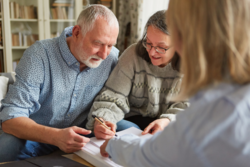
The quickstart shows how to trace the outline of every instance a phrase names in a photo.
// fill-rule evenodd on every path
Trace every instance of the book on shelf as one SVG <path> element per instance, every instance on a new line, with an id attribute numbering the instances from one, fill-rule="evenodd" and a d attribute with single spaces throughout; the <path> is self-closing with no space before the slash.
<path id="1" fill-rule="evenodd" d="M 102 157 L 100 153 L 100 147 L 105 141 L 106 140 L 102 140 L 95 138 L 97 137 L 92 137 L 94 138 L 90 138 L 90 142 L 89 142 L 82 148 L 83 149 L 74 153 L 76 154 L 90 163 L 95 166 L 99 167 L 121 167 L 121 166 L 114 162 L 109 158 Z M 136 128 L 132 127 L 130 128 L 116 133 L 118 137 L 122 136 L 126 134 L 132 134 L 136 135 L 141 138 L 149 138 L 153 136 L 151 134 L 141 135 L 142 131 Z"/>
<path id="2" fill-rule="evenodd" d="M 19 4 L 15 2 L 14 3 L 14 18 L 19 18 Z"/>
<path id="3" fill-rule="evenodd" d="M 38 40 L 38 35 L 36 34 L 29 34 L 31 35 L 20 33 L 22 32 L 17 32 L 19 33 L 12 33 L 12 46 L 30 46 Z"/>
<path id="4" fill-rule="evenodd" d="M 19 46 L 23 46 L 23 40 L 22 33 L 20 32 L 18 32 L 18 38 Z"/>
<path id="5" fill-rule="evenodd" d="M 28 6 L 22 5 L 19 4 L 19 3 L 12 1 L 10 3 L 9 1 L 10 11 L 10 18 L 13 19 L 36 19 L 37 17 L 37 7 L 33 5 Z"/>
<path id="6" fill-rule="evenodd" d="M 58 15 L 58 19 L 64 19 L 63 14 L 62 8 L 60 7 L 56 7 L 56 10 Z"/>
<path id="7" fill-rule="evenodd" d="M 56 6 L 58 7 L 54 7 L 50 8 L 50 11 L 51 19 L 74 19 L 74 7 L 68 7 Z"/>
<path id="8" fill-rule="evenodd" d="M 67 12 L 65 7 L 62 7 L 63 19 L 68 19 L 68 17 Z"/>
<path id="9" fill-rule="evenodd" d="M 12 33 L 12 46 L 19 46 L 19 34 L 17 33 Z"/>
<path id="10" fill-rule="evenodd" d="M 13 19 L 15 18 L 14 9 L 14 3 L 16 2 L 9 2 L 10 12 L 10 18 Z"/>
<path id="11" fill-rule="evenodd" d="M 52 19 L 58 19 L 56 8 L 51 8 L 50 10 Z"/>

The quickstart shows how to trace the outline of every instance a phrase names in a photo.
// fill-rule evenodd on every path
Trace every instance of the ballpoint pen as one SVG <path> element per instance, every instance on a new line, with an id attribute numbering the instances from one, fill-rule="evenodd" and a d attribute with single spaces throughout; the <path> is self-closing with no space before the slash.
<path id="1" fill-rule="evenodd" d="M 111 130 L 111 128 L 104 124 L 104 123 L 100 118 L 95 115 L 92 115 L 92 117 L 106 128 L 110 130 Z M 114 135 L 117 137 L 117 134 Z"/>

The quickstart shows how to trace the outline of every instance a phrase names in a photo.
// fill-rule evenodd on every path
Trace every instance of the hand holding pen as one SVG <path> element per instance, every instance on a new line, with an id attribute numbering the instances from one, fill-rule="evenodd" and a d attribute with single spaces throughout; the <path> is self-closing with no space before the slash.
<path id="1" fill-rule="evenodd" d="M 94 127 L 94 131 L 96 138 L 101 139 L 109 139 L 113 137 L 114 136 L 116 136 L 115 132 L 116 130 L 116 125 L 108 121 L 104 121 L 100 118 L 94 115 L 91 116 L 96 120 L 95 123 Z"/>

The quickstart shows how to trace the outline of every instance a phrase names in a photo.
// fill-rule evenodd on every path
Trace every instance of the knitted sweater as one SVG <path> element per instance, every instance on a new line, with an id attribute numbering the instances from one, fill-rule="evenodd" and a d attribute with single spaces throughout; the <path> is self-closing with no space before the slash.
<path id="1" fill-rule="evenodd" d="M 175 113 L 187 107 L 186 102 L 174 103 L 169 102 L 168 97 L 178 94 L 181 80 L 180 73 L 172 68 L 171 63 L 162 68 L 153 65 L 147 62 L 136 54 L 135 49 L 136 44 L 133 44 L 123 52 L 116 66 L 109 77 L 104 87 L 96 97 L 88 117 L 87 129 L 93 129 L 94 121 L 92 114 L 102 118 L 115 124 L 124 118 L 134 115 L 140 115 L 154 118 L 156 117 L 161 118 L 163 117 L 168 118 L 172 121 L 175 120 Z"/>

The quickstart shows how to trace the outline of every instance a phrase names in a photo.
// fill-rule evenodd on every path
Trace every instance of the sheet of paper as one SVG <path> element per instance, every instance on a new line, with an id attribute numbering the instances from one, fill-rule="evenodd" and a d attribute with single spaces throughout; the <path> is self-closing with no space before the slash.
<path id="1" fill-rule="evenodd" d="M 95 138 L 97 137 L 94 137 L 90 139 L 90 142 L 85 145 L 80 151 L 74 153 L 83 158 L 92 164 L 98 167 L 121 167 L 121 166 L 112 161 L 110 158 L 106 158 L 101 156 L 100 151 L 100 147 L 105 141 L 106 140 L 102 140 Z M 141 135 L 141 133 L 142 131 L 136 128 L 133 127 L 116 133 L 118 138 L 119 137 L 120 137 L 127 134 L 133 134 L 138 136 L 141 138 L 148 138 L 153 136 L 151 134 Z"/>
<path id="2" fill-rule="evenodd" d="M 75 152 L 75 153 L 81 157 L 86 158 L 87 162 L 88 161 L 94 165 L 97 166 L 104 167 L 108 166 L 106 167 L 123 167 L 119 165 L 114 162 L 109 158 L 108 158 L 101 156 L 100 152 L 100 148 L 90 143 L 88 143 L 81 149 L 85 151 L 85 154 L 84 153 L 84 152 L 80 150 L 81 151 Z M 86 153 L 90 153 L 88 154 L 92 157 L 87 158 L 88 157 L 85 157 L 89 155 L 86 155 Z"/>
<path id="3" fill-rule="evenodd" d="M 136 128 L 132 127 L 127 129 L 116 133 L 118 138 L 119 137 L 120 137 L 126 134 L 133 134 L 138 136 L 142 138 L 145 138 L 153 136 L 150 134 L 142 135 L 141 133 L 142 131 Z M 95 145 L 99 147 L 106 141 L 104 140 L 98 139 L 95 137 L 94 137 L 90 139 L 90 142 Z"/>
<path id="4" fill-rule="evenodd" d="M 132 128 L 129 128 L 125 130 L 118 132 L 117 133 L 118 137 L 122 136 L 126 134 L 133 134 L 139 136 L 141 138 L 153 137 L 152 136 L 151 134 L 142 135 L 141 133 L 143 132 L 141 130 L 134 127 L 130 127 Z"/>

